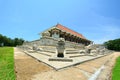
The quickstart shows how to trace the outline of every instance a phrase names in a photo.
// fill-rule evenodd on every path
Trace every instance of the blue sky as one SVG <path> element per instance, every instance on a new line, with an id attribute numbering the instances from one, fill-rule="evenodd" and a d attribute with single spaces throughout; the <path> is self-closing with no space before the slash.
<path id="1" fill-rule="evenodd" d="M 113 39 L 120 38 L 120 0 L 0 0 L 0 34 L 5 35 L 11 38 L 19 37 L 29 41 L 35 40 L 40 38 L 41 37 L 37 34 L 39 33 L 58 23 L 59 23 L 82 34 L 88 39 L 93 41 L 96 43 L 102 43 L 105 41 Z"/>

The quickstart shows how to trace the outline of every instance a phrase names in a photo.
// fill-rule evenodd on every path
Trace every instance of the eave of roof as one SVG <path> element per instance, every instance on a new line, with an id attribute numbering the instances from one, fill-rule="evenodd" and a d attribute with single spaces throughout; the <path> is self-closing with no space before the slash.
<path id="1" fill-rule="evenodd" d="M 57 24 L 56 27 L 59 28 L 59 29 L 67 32 L 79 37 L 83 39 L 86 39 L 83 35 L 72 30 L 60 24 Z"/>

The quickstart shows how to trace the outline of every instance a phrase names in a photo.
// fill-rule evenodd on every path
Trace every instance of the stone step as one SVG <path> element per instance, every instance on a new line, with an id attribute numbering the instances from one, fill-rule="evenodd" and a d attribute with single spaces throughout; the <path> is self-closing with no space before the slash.
<path id="1" fill-rule="evenodd" d="M 67 51 L 80 51 L 77 49 L 64 49 Z"/>
<path id="2" fill-rule="evenodd" d="M 78 57 L 87 56 L 84 54 L 76 54 L 72 55 L 69 55 L 68 54 L 69 58 L 73 58 Z"/>
<path id="3" fill-rule="evenodd" d="M 56 53 L 56 50 L 41 50 L 44 52 Z"/>
<path id="4" fill-rule="evenodd" d="M 39 52 L 41 51 L 37 52 L 37 53 L 47 56 L 51 57 L 53 54 L 52 52 L 52 54 L 47 52 Z"/>
<path id="5" fill-rule="evenodd" d="M 72 49 L 66 49 L 65 52 L 66 50 L 66 54 L 79 54 L 80 53 L 79 50 L 74 49 L 70 50 Z"/>
<path id="6" fill-rule="evenodd" d="M 66 51 L 66 54 L 80 54 L 80 52 L 78 51 Z"/>

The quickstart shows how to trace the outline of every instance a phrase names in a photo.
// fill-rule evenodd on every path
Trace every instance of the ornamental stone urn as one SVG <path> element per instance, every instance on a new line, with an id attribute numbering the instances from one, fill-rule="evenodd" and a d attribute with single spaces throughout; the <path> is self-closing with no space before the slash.
<path id="1" fill-rule="evenodd" d="M 60 38 L 59 42 L 58 40 L 57 52 L 57 57 L 64 57 L 65 44 L 65 42 L 64 38 Z"/>

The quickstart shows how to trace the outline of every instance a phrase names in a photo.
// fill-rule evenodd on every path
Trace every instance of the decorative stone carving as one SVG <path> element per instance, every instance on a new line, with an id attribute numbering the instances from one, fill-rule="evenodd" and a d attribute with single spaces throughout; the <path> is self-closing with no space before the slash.
<path id="1" fill-rule="evenodd" d="M 64 38 L 60 38 L 58 42 L 57 51 L 57 57 L 49 58 L 49 61 L 56 61 L 69 62 L 73 62 L 73 59 L 72 59 L 65 57 L 64 56 L 65 46 L 65 42 Z"/>
<path id="2" fill-rule="evenodd" d="M 86 52 L 86 50 L 80 50 L 80 54 L 85 54 Z"/>
<path id="3" fill-rule="evenodd" d="M 97 50 L 91 50 L 90 53 L 91 54 L 95 56 L 97 55 Z"/>
<path id="4" fill-rule="evenodd" d="M 33 50 L 37 50 L 37 45 L 35 43 L 33 46 Z"/>
<path id="5" fill-rule="evenodd" d="M 65 44 L 65 42 L 64 38 L 60 38 L 59 42 L 58 40 L 57 52 L 58 52 L 57 57 L 64 57 Z"/>
<path id="6" fill-rule="evenodd" d="M 59 34 L 60 30 L 55 28 L 56 29 L 52 29 L 52 34 L 57 33 L 55 34 Z"/>
<path id="7" fill-rule="evenodd" d="M 104 55 L 105 53 L 105 49 L 101 49 L 100 52 L 101 55 Z"/>
<path id="8" fill-rule="evenodd" d="M 86 51 L 89 55 L 91 51 L 91 49 L 86 49 Z"/>
<path id="9" fill-rule="evenodd" d="M 50 33 L 47 31 L 42 33 L 42 37 L 50 37 Z"/>

